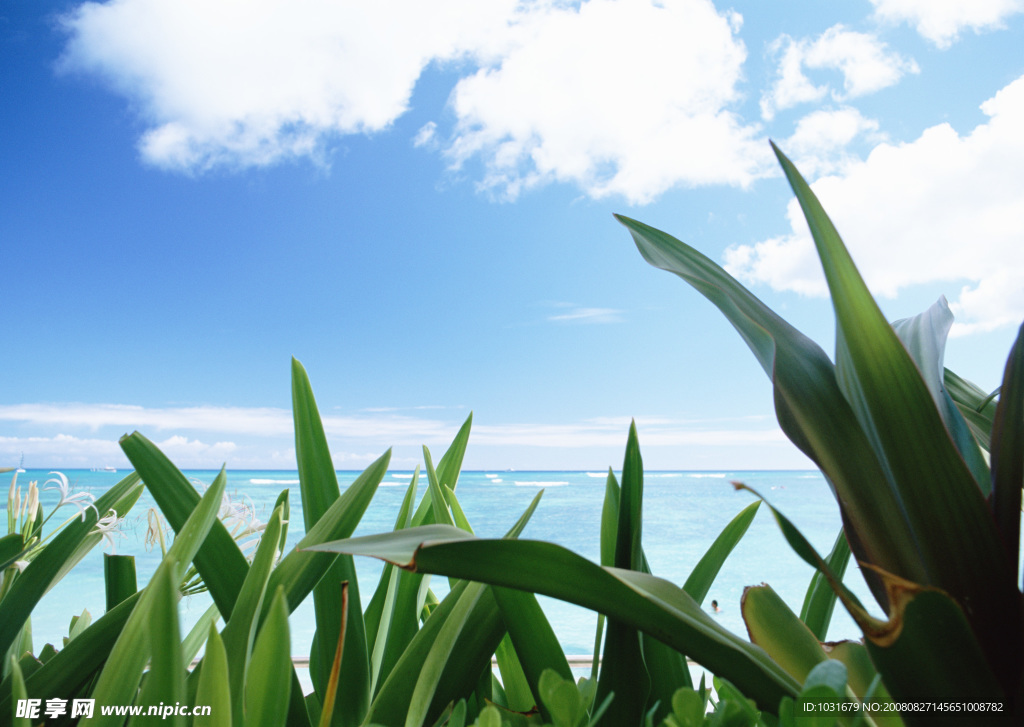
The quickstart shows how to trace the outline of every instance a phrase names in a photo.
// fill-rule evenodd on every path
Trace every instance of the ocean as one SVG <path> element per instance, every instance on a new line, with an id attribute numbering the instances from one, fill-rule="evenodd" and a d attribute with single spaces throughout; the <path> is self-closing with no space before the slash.
<path id="1" fill-rule="evenodd" d="M 822 555 L 829 551 L 841 525 L 837 507 L 822 475 L 814 471 L 645 472 L 643 544 L 653 572 L 680 585 L 724 526 L 754 498 L 750 493 L 735 491 L 730 482 L 739 480 L 754 488 L 791 519 Z M 463 471 L 455 491 L 477 535 L 499 538 L 517 519 L 540 489 L 545 494 L 521 538 L 554 541 L 594 561 L 599 558 L 599 531 L 606 472 L 535 471 Z M 730 556 L 709 593 L 705 606 L 716 599 L 722 611 L 714 615 L 723 626 L 741 635 L 747 634 L 740 613 L 740 600 L 745 586 L 767 583 L 798 613 L 813 570 L 791 552 L 766 506 L 761 508 L 745 537 Z M 60 648 L 72 616 L 87 609 L 96 619 L 104 610 L 103 552 L 110 552 L 110 545 L 99 545 L 42 600 L 31 618 L 36 651 L 49 641 Z M 269 518 L 273 504 L 283 488 L 291 489 L 291 513 L 288 542 L 293 548 L 303 533 L 297 471 L 229 471 L 227 491 L 236 501 L 248 503 L 263 522 Z M 541 603 L 568 655 L 592 653 L 597 614 L 575 606 L 541 597 Z M 135 555 L 140 587 L 146 583 L 160 559 L 160 548 L 146 548 L 147 512 L 154 504 L 147 491 L 126 518 L 115 541 L 116 553 Z M 391 531 L 412 473 L 407 471 L 389 471 L 355 534 L 362 535 Z M 100 495 L 128 472 L 65 470 L 74 491 Z M 308 656 L 314 628 L 311 597 L 291 617 L 293 656 Z M 382 567 L 378 561 L 363 557 L 356 560 L 360 593 L 364 608 L 374 590 Z M 183 634 L 212 603 L 206 593 L 183 597 L 179 605 Z M 829 640 L 859 637 L 858 629 L 839 604 L 829 634 Z M 854 562 L 845 581 L 866 605 L 874 604 Z M 26 487 L 32 479 L 42 486 L 49 473 L 31 470 L 18 476 L 18 484 Z M 185 471 L 200 489 L 217 475 L 212 471 Z M 41 499 L 47 514 L 56 501 L 57 492 L 46 491 Z M 66 507 L 51 520 L 51 526 L 75 514 L 74 508 Z M 447 591 L 447 580 L 437 576 L 431 585 L 439 595 Z M 337 474 L 343 489 L 359 472 L 342 471 Z M 419 498 L 426 492 L 425 478 L 421 478 Z"/>

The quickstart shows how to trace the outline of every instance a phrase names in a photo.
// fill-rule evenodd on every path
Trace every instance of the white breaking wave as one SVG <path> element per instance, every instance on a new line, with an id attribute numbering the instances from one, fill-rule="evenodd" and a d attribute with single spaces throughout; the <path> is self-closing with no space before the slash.
<path id="1" fill-rule="evenodd" d="M 300 480 L 296 479 L 269 479 L 253 478 L 248 481 L 252 484 L 259 485 L 286 484 L 289 485 L 300 484 Z"/>
<path id="2" fill-rule="evenodd" d="M 543 481 L 514 481 L 515 486 L 535 486 L 539 487 L 556 486 L 564 486 L 570 483 L 567 481 L 553 481 L 549 482 Z"/>

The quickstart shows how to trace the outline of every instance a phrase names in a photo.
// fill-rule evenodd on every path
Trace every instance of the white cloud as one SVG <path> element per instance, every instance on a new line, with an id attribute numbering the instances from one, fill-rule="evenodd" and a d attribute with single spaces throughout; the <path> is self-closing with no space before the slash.
<path id="1" fill-rule="evenodd" d="M 746 125 L 729 107 L 741 98 L 737 89 L 747 51 L 737 35 L 741 20 L 736 13 L 720 14 L 708 0 L 681 0 L 667 4 L 648 0 L 590 0 L 578 8 L 555 6 L 529 16 L 513 28 L 511 48 L 495 63 L 458 82 L 451 99 L 458 125 L 445 150 L 456 170 L 479 158 L 485 169 L 481 187 L 512 199 L 524 190 L 554 181 L 576 183 L 593 197 L 620 195 L 633 202 L 645 202 L 676 185 L 728 184 L 745 186 L 766 172 L 768 159 L 757 128 Z"/>
<path id="2" fill-rule="evenodd" d="M 371 3 L 337 2 L 330 0 L 112 0 L 106 3 L 85 2 L 62 19 L 70 38 L 61 62 L 64 68 L 98 75 L 133 102 L 147 127 L 138 145 L 145 161 L 171 169 L 194 171 L 221 165 L 240 167 L 265 165 L 297 157 L 322 157 L 326 140 L 338 134 L 367 133 L 384 129 L 406 110 L 416 81 L 427 64 L 472 55 L 484 57 L 501 44 L 503 31 L 518 2 L 514 0 L 480 3 L 473 0 L 380 0 Z"/>
<path id="3" fill-rule="evenodd" d="M 781 145 L 807 178 L 842 170 L 856 159 L 845 151 L 851 143 L 861 137 L 881 142 L 878 122 L 864 117 L 858 110 L 851 107 L 845 107 L 837 109 L 814 111 L 800 119 L 793 134 Z"/>
<path id="4" fill-rule="evenodd" d="M 758 128 L 746 125 L 734 111 L 746 50 L 737 36 L 741 20 L 737 13 L 719 13 L 710 0 L 590 0 L 577 7 L 560 0 L 382 0 L 372 3 L 340 3 L 329 0 L 251 0 L 113 0 L 83 3 L 62 19 L 69 38 L 60 66 L 99 77 L 131 101 L 145 127 L 137 146 L 144 161 L 164 168 L 191 173 L 221 167 L 237 169 L 305 158 L 327 165 L 333 143 L 345 135 L 383 131 L 408 109 L 415 83 L 430 63 L 464 62 L 468 70 L 451 95 L 457 127 L 443 136 L 434 121 L 423 126 L 413 141 L 418 147 L 441 149 L 455 169 L 477 158 L 485 167 L 480 187 L 510 198 L 529 187 L 556 180 L 576 183 L 595 198 L 615 194 L 643 202 L 678 184 L 748 184 L 772 167 Z"/>
<path id="5" fill-rule="evenodd" d="M 188 423 L 185 410 L 157 409 L 112 405 L 91 407 L 86 405 L 27 404 L 0 407 L 0 422 L 14 423 L 23 431 L 66 430 L 59 434 L 0 435 L 0 465 L 17 463 L 23 453 L 27 467 L 87 468 L 100 466 L 131 467 L 117 443 L 118 434 L 144 420 L 149 428 L 142 430 L 176 465 L 184 469 L 239 468 L 295 469 L 296 464 L 291 431 L 280 433 L 277 422 L 264 416 L 268 409 L 189 409 L 198 418 Z M 574 460 L 582 467 L 610 464 L 620 458 L 631 418 L 605 417 L 560 423 L 536 422 L 501 424 L 475 423 L 471 437 L 471 451 L 476 458 L 488 452 L 492 465 L 511 456 L 519 460 L 559 449 L 587 459 Z M 445 448 L 461 424 L 461 418 L 444 421 L 381 414 L 348 418 L 324 416 L 324 423 L 335 464 L 339 468 L 363 467 L 394 445 L 393 466 L 411 467 L 420 461 L 420 445 Z M 695 420 L 650 415 L 635 417 L 647 450 L 673 452 L 683 447 L 704 451 L 729 452 L 738 447 L 765 453 L 791 450 L 782 432 L 768 417 L 703 419 Z M 76 428 L 100 426 L 103 432 L 85 437 L 65 432 Z M 263 428 L 246 423 L 246 412 L 253 412 L 253 421 L 271 422 Z M 155 436 L 173 424 L 175 431 L 164 436 Z"/>
<path id="6" fill-rule="evenodd" d="M 878 145 L 863 162 L 851 164 L 840 174 L 819 179 L 813 187 L 844 238 L 868 285 L 877 294 L 891 297 L 904 287 L 944 281 L 961 289 L 952 307 L 958 319 L 953 333 L 992 329 L 1024 319 L 1024 247 L 1019 240 L 1024 224 L 1024 133 L 1024 76 L 1005 87 L 980 107 L 991 118 L 963 137 L 946 123 L 932 127 L 911 143 Z M 748 281 L 766 283 L 777 289 L 821 296 L 827 289 L 799 208 L 794 200 L 788 207 L 790 234 L 727 250 L 726 261 L 730 271 Z"/>
<path id="7" fill-rule="evenodd" d="M 771 52 L 779 55 L 779 69 L 776 80 L 761 100 L 762 116 L 770 121 L 778 111 L 803 103 L 820 100 L 830 92 L 834 100 L 842 101 L 866 95 L 896 84 L 905 73 L 918 73 L 919 69 L 916 63 L 888 49 L 887 45 L 872 35 L 849 30 L 840 24 L 828 29 L 816 39 L 795 40 L 784 34 L 769 47 Z M 827 84 L 815 85 L 805 73 L 805 69 L 840 71 L 843 78 L 842 91 Z"/>
<path id="8" fill-rule="evenodd" d="M 1015 14 L 1024 12 L 1024 0 L 872 0 L 877 18 L 891 22 L 906 22 L 915 27 L 919 34 L 935 43 L 940 48 L 949 48 L 963 30 L 968 29 L 978 32 L 1002 28 L 1005 20 Z"/>
<path id="9" fill-rule="evenodd" d="M 621 310 L 607 308 L 577 307 L 564 313 L 554 314 L 548 317 L 548 321 L 558 322 L 581 323 L 614 323 L 623 321 Z"/>
<path id="10" fill-rule="evenodd" d="M 15 422 L 37 427 L 82 428 L 96 431 L 102 428 L 115 428 L 120 430 L 197 431 L 260 437 L 290 437 L 293 433 L 293 415 L 289 410 L 265 407 L 224 407 L 206 406 L 157 408 L 108 404 L 18 404 L 0 406 L 0 422 Z M 327 415 L 322 416 L 325 432 L 331 437 L 384 439 L 396 443 L 419 443 L 441 441 L 454 435 L 456 427 L 440 420 L 390 414 L 375 416 L 349 416 Z"/>

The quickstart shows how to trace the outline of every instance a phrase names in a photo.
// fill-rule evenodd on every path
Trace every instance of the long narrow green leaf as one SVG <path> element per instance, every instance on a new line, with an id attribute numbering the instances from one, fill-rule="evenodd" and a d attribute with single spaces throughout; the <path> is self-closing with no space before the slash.
<path id="1" fill-rule="evenodd" d="M 389 671 L 415 633 L 418 627 L 417 592 L 422 577 L 396 569 L 392 564 L 386 563 L 381 576 L 378 587 L 364 615 L 368 643 L 373 644 L 371 655 L 371 694 L 376 694 L 378 685 L 382 684 L 387 675 L 384 671 Z M 417 465 L 405 494 L 395 525 L 396 531 L 410 526 L 418 483 L 419 467 Z M 401 599 L 399 593 L 401 581 L 415 578 L 415 587 L 411 589 L 411 595 Z M 385 661 L 390 664 L 384 669 Z"/>
<path id="2" fill-rule="evenodd" d="M 982 390 L 974 384 L 962 378 L 949 369 L 944 369 L 944 381 L 945 387 L 970 428 L 980 447 L 987 452 L 990 448 L 990 438 L 996 405 L 988 393 Z"/>
<path id="3" fill-rule="evenodd" d="M 267 582 L 277 554 L 280 533 L 282 528 L 283 506 L 279 506 L 272 514 L 267 524 L 247 575 L 223 633 L 224 648 L 228 656 L 228 668 L 230 691 L 235 697 L 234 712 L 236 722 L 241 726 L 241 709 L 244 683 L 257 633 L 258 616 L 263 606 Z"/>
<path id="4" fill-rule="evenodd" d="M 637 629 L 609 615 L 606 627 L 604 654 L 598 684 L 596 700 L 600 703 L 611 694 L 615 695 L 607 714 L 607 719 L 614 724 L 640 724 L 651 688 L 651 679 L 644 661 L 639 633 Z M 631 422 L 628 434 L 618 509 L 614 566 L 618 568 L 639 571 L 643 570 L 644 558 L 641 547 L 643 468 L 635 422 Z M 672 698 L 670 692 L 664 704 Z"/>
<path id="5" fill-rule="evenodd" d="M 144 706 L 156 706 L 162 704 L 168 707 L 185 702 L 185 666 L 182 659 L 177 603 L 178 598 L 177 585 L 172 568 L 164 568 L 157 571 L 149 587 L 153 589 L 150 611 L 147 620 L 148 640 L 152 657 L 150 667 L 139 696 L 138 703 Z M 186 721 L 180 714 L 161 715 L 161 721 L 172 727 L 182 727 Z M 143 716 L 135 716 L 129 723 L 129 727 L 150 723 L 153 719 Z"/>
<path id="6" fill-rule="evenodd" d="M 953 442 L 914 363 L 874 301 L 839 236 L 813 192 L 788 159 L 774 149 L 807 220 L 830 288 L 837 321 L 837 380 L 891 476 L 891 486 L 905 510 L 910 529 L 914 532 L 926 579 L 914 581 L 941 588 L 966 607 L 965 612 L 986 653 L 1003 678 L 1020 673 L 1022 628 L 1016 577 L 997 538 L 981 491 Z M 879 526 L 865 524 L 861 534 Z M 892 571 L 908 579 L 904 572 Z"/>
<path id="7" fill-rule="evenodd" d="M 24 715 L 20 717 L 16 716 L 16 706 L 20 701 L 28 698 L 25 682 L 17 658 L 10 656 L 11 678 L 11 687 L 10 710 L 8 713 L 11 718 L 12 727 L 31 727 L 31 719 Z"/>
<path id="8" fill-rule="evenodd" d="M 136 593 L 100 618 L 75 639 L 71 641 L 25 680 L 28 693 L 34 698 L 68 697 L 74 693 L 86 682 L 91 679 L 104 662 L 140 595 Z M 12 707 L 9 691 L 0 690 L 0 714 L 7 713 Z"/>
<path id="9" fill-rule="evenodd" d="M 801 610 L 800 619 L 811 631 L 819 641 L 825 641 L 836 601 L 836 594 L 830 587 L 823 573 L 816 570 L 809 584 Z M 832 550 L 826 560 L 828 566 L 838 579 L 842 579 L 849 561 L 851 552 L 844 531 L 840 529 Z"/>
<path id="10" fill-rule="evenodd" d="M 760 505 L 760 501 L 756 501 L 746 507 L 730 521 L 694 567 L 682 588 L 699 604 L 702 604 L 714 581 L 728 557 L 747 531 L 755 516 Z"/>
<path id="11" fill-rule="evenodd" d="M 288 714 L 292 671 L 287 602 L 282 588 L 278 588 L 270 602 L 267 617 L 254 646 L 252 664 L 246 679 L 244 702 L 245 715 L 243 723 L 246 727 L 283 727 Z"/>
<path id="12" fill-rule="evenodd" d="M 132 473 L 113 486 L 95 502 L 95 510 L 90 508 L 84 512 L 82 519 L 74 519 L 59 532 L 33 559 L 12 585 L 0 604 L 0 654 L 6 654 L 39 600 L 61 577 L 75 561 L 101 540 L 101 536 L 91 533 L 100 515 L 105 515 L 115 505 L 126 509 L 126 503 L 134 503 L 139 493 L 139 475 Z"/>
<path id="13" fill-rule="evenodd" d="M 321 703 L 329 681 L 334 652 L 340 635 L 338 614 L 342 606 L 341 582 L 349 582 L 348 615 L 340 682 L 344 690 L 339 696 L 332 722 L 336 727 L 354 727 L 360 724 L 369 704 L 370 696 L 370 662 L 355 569 L 350 556 L 339 556 L 313 590 L 316 629 L 310 666 L 310 676 Z M 292 392 L 296 450 L 306 532 L 310 532 L 340 495 L 334 466 L 319 413 L 307 373 L 299 362 L 292 359 Z"/>
<path id="14" fill-rule="evenodd" d="M 180 471 L 154 444 L 139 433 L 135 433 L 121 438 L 120 446 L 144 480 L 149 491 L 170 526 L 178 533 L 200 499 L 194 487 Z M 230 613 L 248 569 L 248 563 L 238 546 L 222 523 L 218 521 L 212 525 L 210 536 L 194 559 L 194 564 L 222 614 Z"/>
<path id="15" fill-rule="evenodd" d="M 284 587 L 290 611 L 294 611 L 325 575 L 333 561 L 333 555 L 309 551 L 312 545 L 350 536 L 363 516 L 387 470 L 391 454 L 389 449 L 385 454 L 373 462 L 352 482 L 311 530 L 301 539 L 296 548 L 286 555 L 272 572 L 267 587 L 268 592 L 275 592 L 278 586 Z"/>
<path id="16" fill-rule="evenodd" d="M 995 414 L 992 432 L 992 462 L 993 484 L 992 507 L 997 529 L 1010 562 L 1016 564 L 1020 547 L 1021 500 L 1024 483 L 1024 325 L 1022 325 L 1007 361 L 1002 382 L 1000 400 Z"/>
<path id="17" fill-rule="evenodd" d="M 93 695 L 97 704 L 124 705 L 133 703 L 136 689 L 152 648 L 147 624 L 153 613 L 159 593 L 151 586 L 162 578 L 168 578 L 173 584 L 180 582 L 186 564 L 193 559 L 210 531 L 219 510 L 226 484 L 226 475 L 222 470 L 181 528 L 151 582 L 142 593 L 111 651 L 105 667 L 100 674 Z M 97 714 L 87 723 L 101 726 L 119 724 L 118 716 Z"/>
<path id="18" fill-rule="evenodd" d="M 413 692 L 405 722 L 405 727 L 421 727 L 425 723 L 445 667 L 453 654 L 456 644 L 478 603 L 487 591 L 487 587 L 479 583 L 470 583 L 455 604 L 448 618 L 444 621 L 425 658 Z M 435 501 L 435 513 L 437 510 L 437 502 Z"/>
<path id="19" fill-rule="evenodd" d="M 215 604 L 212 604 L 197 620 L 181 643 L 182 660 L 183 664 L 191 664 L 206 642 L 210 628 L 214 625 L 220 616 Z"/>
<path id="20" fill-rule="evenodd" d="M 232 723 L 232 707 L 231 692 L 229 683 L 227 658 L 223 642 L 215 627 L 211 625 L 207 642 L 196 694 L 195 704 L 210 707 L 209 714 L 194 717 L 193 727 L 229 727 Z"/>
<path id="21" fill-rule="evenodd" d="M 451 444 L 437 465 L 436 472 L 439 484 L 448 485 L 452 490 L 456 489 L 471 429 L 473 416 L 471 412 L 456 435 Z M 428 497 L 422 500 L 415 513 L 412 520 L 412 525 L 417 526 L 436 523 L 430 498 Z"/>
<path id="22" fill-rule="evenodd" d="M 716 673 L 725 674 L 745 693 L 767 709 L 774 710 L 783 696 L 795 696 L 799 686 L 762 651 L 723 628 L 677 586 L 648 574 L 603 568 L 557 545 L 538 541 L 477 539 L 456 528 L 435 525 L 316 546 L 321 549 L 382 558 L 414 571 L 433 573 L 526 590 L 564 600 L 614 617 L 635 628 L 641 629 L 683 653 L 688 654 Z"/>
<path id="23" fill-rule="evenodd" d="M 469 696 L 466 687 L 475 683 L 477 676 L 485 669 L 489 669 L 490 659 L 505 632 L 498 608 L 490 591 L 485 589 L 470 617 L 465 620 L 460 634 L 452 651 L 453 657 L 445 665 L 432 699 L 427 718 L 437 717 L 450 702 Z M 460 581 L 433 611 L 411 642 L 373 700 L 367 719 L 367 723 L 389 727 L 403 727 L 412 701 L 412 694 L 427 657 L 444 624 L 469 585 L 467 581 Z M 464 537 L 470 537 L 462 530 L 450 528 Z M 432 528 L 448 526 L 425 526 Z"/>
<path id="24" fill-rule="evenodd" d="M 540 695 L 540 683 L 542 674 L 547 670 L 552 670 L 565 679 L 572 681 L 572 672 L 556 635 L 533 593 L 494 586 L 492 593 L 499 607 L 507 631 L 508 641 L 514 649 L 515 663 L 501 669 L 507 692 L 508 682 L 505 678 L 506 670 L 522 674 L 532 694 L 532 705 L 538 706 L 545 717 L 550 719 L 550 714 Z M 536 508 L 543 493 L 542 489 L 534 498 L 529 507 L 506 535 L 505 539 L 515 539 L 519 537 Z M 499 666 L 503 665 L 499 653 Z"/>

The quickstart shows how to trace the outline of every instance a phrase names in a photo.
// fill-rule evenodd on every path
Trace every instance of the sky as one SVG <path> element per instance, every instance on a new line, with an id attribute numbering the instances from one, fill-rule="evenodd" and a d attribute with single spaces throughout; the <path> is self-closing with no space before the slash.
<path id="1" fill-rule="evenodd" d="M 772 138 L 812 182 L 889 319 L 915 315 L 945 295 L 956 316 L 946 365 L 987 390 L 995 388 L 1024 310 L 1024 0 L 851 0 L 831 3 L 686 0 L 377 0 L 117 0 L 85 3 L 0 0 L 0 322 L 6 344 L 0 371 L 0 465 L 35 468 L 128 467 L 117 438 L 138 429 L 183 468 L 295 469 L 290 377 L 292 356 L 309 372 L 337 468 L 358 470 L 393 446 L 393 468 L 412 469 L 426 444 L 437 457 L 472 411 L 467 469 L 602 469 L 621 466 L 629 421 L 635 419 L 646 466 L 653 469 L 779 469 L 811 467 L 776 425 L 769 381 L 724 316 L 681 280 L 648 266 L 612 213 L 625 214 L 667 231 L 709 255 L 831 354 L 834 349 L 833 314 L 809 237 L 769 147 Z"/>

